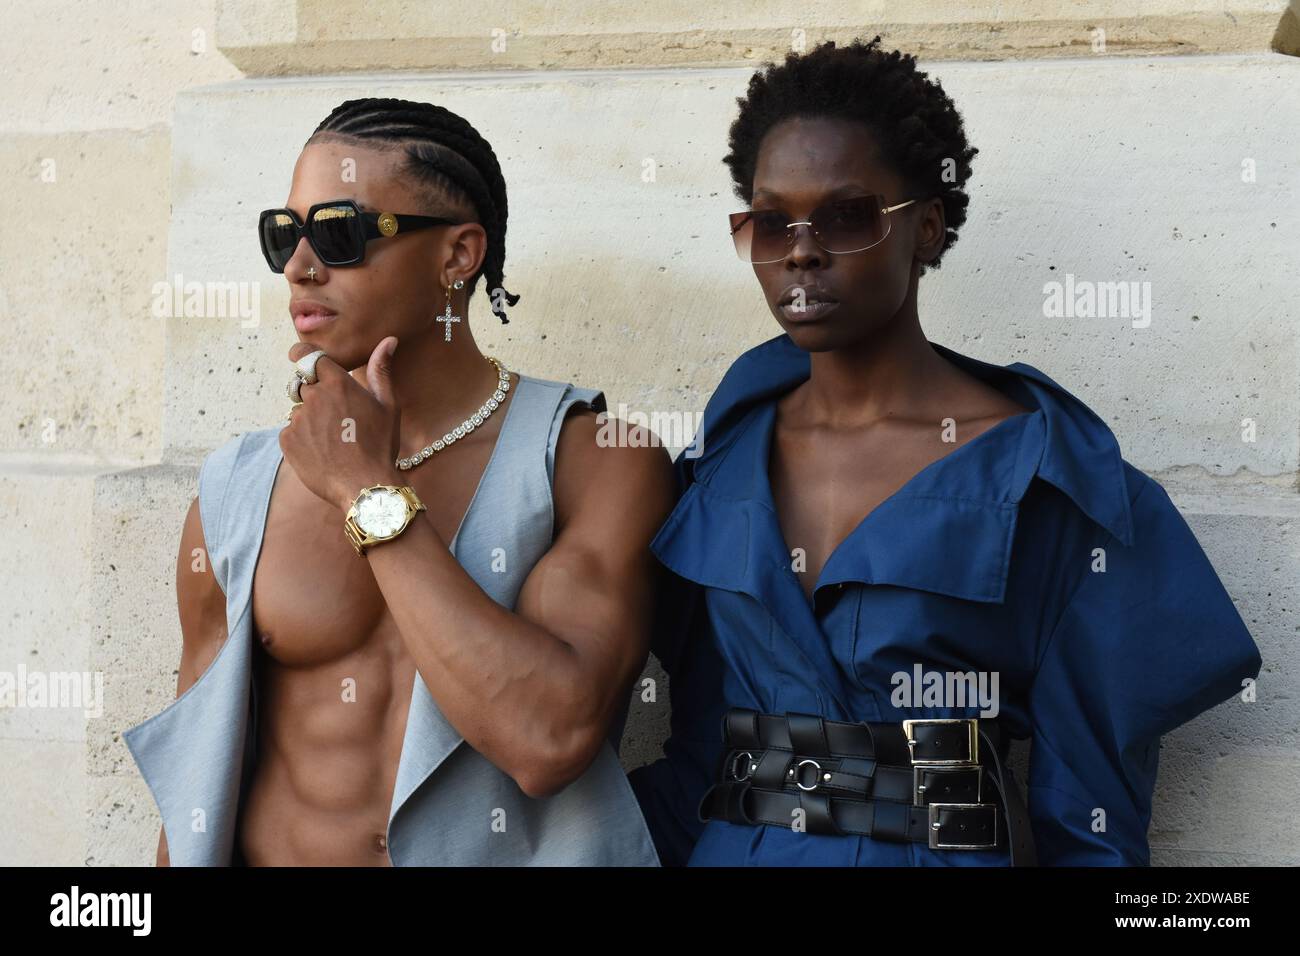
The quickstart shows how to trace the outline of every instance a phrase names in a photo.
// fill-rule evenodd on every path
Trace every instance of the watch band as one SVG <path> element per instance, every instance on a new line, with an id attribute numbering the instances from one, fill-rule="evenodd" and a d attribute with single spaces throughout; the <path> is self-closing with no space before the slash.
<path id="1" fill-rule="evenodd" d="M 344 526 L 345 534 L 359 556 L 365 556 L 366 550 L 374 545 L 392 540 L 399 536 L 409 527 L 417 512 L 428 510 L 411 486 L 399 486 L 383 484 L 377 484 L 362 489 L 354 499 L 345 517 Z M 391 535 L 379 537 L 363 530 L 357 523 L 358 503 L 364 494 L 377 490 L 386 490 L 397 493 L 405 500 L 407 511 L 401 527 Z"/>

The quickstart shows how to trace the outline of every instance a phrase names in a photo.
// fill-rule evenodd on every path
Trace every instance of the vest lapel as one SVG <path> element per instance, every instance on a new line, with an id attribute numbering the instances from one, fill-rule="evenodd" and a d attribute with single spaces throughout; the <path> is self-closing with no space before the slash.
<path id="1" fill-rule="evenodd" d="M 422 785 L 465 740 L 443 715 L 418 670 L 414 678 L 411 700 L 389 818 L 389 848 L 394 853 L 402 841 L 392 833 L 393 822 L 402 808 Z M 539 413 L 539 409 L 529 408 L 526 403 L 540 400 L 541 390 L 534 396 L 532 381 L 521 374 L 516 390 L 505 412 L 505 418 L 489 459 L 448 549 L 465 568 L 466 563 L 456 552 L 462 533 L 481 500 L 491 500 L 492 483 L 497 479 L 496 465 L 507 442 L 513 441 L 521 419 Z M 479 584 L 489 595 L 493 594 L 493 581 L 480 579 Z M 547 413 L 548 417 L 554 413 L 553 406 Z"/>
<path id="2" fill-rule="evenodd" d="M 232 862 L 242 777 L 248 745 L 252 660 L 252 576 L 260 550 L 271 493 L 282 456 L 278 444 L 278 427 L 246 434 L 238 446 L 228 472 L 203 492 L 220 496 L 229 487 L 255 489 L 217 501 L 217 525 L 208 544 L 210 562 L 221 565 L 227 596 L 228 637 L 211 664 L 189 689 L 157 715 L 123 732 L 123 738 L 157 803 L 165 829 L 170 863 L 175 866 L 221 866 Z"/>
<path id="3" fill-rule="evenodd" d="M 182 696 L 157 715 L 123 732 L 123 737 L 157 803 L 165 829 L 170 863 L 174 866 L 228 866 L 232 859 L 243 756 L 248 728 L 251 652 L 250 610 L 231 633 L 212 664 Z"/>
<path id="4" fill-rule="evenodd" d="M 389 819 L 390 827 L 402 807 L 412 795 L 464 740 L 440 711 L 418 670 L 413 684 L 411 701 Z"/>

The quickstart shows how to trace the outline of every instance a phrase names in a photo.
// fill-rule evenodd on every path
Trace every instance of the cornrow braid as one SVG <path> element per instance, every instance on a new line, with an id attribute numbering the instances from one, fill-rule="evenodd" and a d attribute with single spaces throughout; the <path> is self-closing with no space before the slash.
<path id="1" fill-rule="evenodd" d="M 729 152 L 722 161 L 730 168 L 736 195 L 746 203 L 751 202 L 759 148 L 766 133 L 784 119 L 795 116 L 842 118 L 862 122 L 871 131 L 884 159 L 902 178 L 910 196 L 934 196 L 942 200 L 946 225 L 943 249 L 928 265 L 937 270 L 944 253 L 958 240 L 958 230 L 966 220 L 969 198 L 964 188 L 972 173 L 971 160 L 980 151 L 968 144 L 962 117 L 940 83 L 917 69 L 914 56 L 878 48 L 879 34 L 867 43 L 856 37 L 848 46 L 837 48 L 834 41 L 826 41 L 805 53 L 788 53 L 782 65 L 770 64 L 750 77 L 746 97 L 736 99 L 741 111 L 729 130 Z"/>
<path id="2" fill-rule="evenodd" d="M 520 299 L 503 288 L 503 273 L 508 207 L 504 180 L 492 147 L 468 121 L 445 108 L 428 103 L 389 98 L 364 98 L 344 101 L 323 120 L 308 140 L 336 137 L 378 144 L 403 151 L 407 161 L 404 170 L 422 183 L 455 199 L 465 199 L 474 207 L 487 235 L 487 251 L 480 271 L 466 283 L 471 297 L 480 273 L 486 276 L 492 310 L 504 324 L 509 321 L 495 291 L 499 288 L 510 307 Z"/>

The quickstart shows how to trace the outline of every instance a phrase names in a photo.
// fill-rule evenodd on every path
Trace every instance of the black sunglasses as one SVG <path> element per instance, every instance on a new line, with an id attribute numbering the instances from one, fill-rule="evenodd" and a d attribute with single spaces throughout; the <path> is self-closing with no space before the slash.
<path id="1" fill-rule="evenodd" d="M 363 262 L 367 241 L 378 238 L 390 238 L 398 234 L 441 225 L 460 225 L 457 221 L 444 218 L 390 213 L 370 213 L 362 211 L 353 200 L 346 199 L 315 204 L 308 210 L 306 223 L 301 223 L 292 211 L 286 208 L 264 210 L 260 215 L 258 233 L 263 254 L 273 273 L 282 273 L 302 238 L 306 238 L 320 260 L 327 266 L 355 265 Z"/>

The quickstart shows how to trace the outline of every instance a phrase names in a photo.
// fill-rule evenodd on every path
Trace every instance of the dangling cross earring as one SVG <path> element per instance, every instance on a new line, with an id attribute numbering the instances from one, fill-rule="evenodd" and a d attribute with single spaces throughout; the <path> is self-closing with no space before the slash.
<path id="1" fill-rule="evenodd" d="M 447 301 L 444 314 L 435 318 L 436 322 L 444 323 L 445 329 L 444 341 L 450 342 L 452 337 L 452 323 L 457 323 L 461 322 L 461 318 L 452 314 L 450 291 L 453 287 L 460 290 L 464 285 L 463 280 L 457 279 L 453 285 L 447 287 Z"/>

